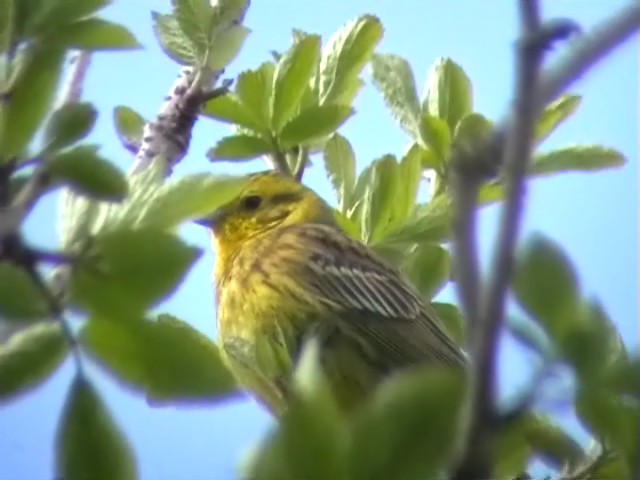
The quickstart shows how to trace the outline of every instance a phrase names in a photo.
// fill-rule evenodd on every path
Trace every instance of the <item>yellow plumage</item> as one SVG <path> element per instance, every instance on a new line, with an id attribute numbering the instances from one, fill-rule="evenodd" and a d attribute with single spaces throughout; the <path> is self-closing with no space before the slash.
<path id="1" fill-rule="evenodd" d="M 240 195 L 203 222 L 213 230 L 216 255 L 215 279 L 219 338 L 225 360 L 240 382 L 275 414 L 281 413 L 286 406 L 292 369 L 306 339 L 311 335 L 319 339 L 321 362 L 336 398 L 345 411 L 351 411 L 382 380 L 397 370 L 430 362 L 461 366 L 466 362 L 463 354 L 445 332 L 435 314 L 398 270 L 379 258 L 364 245 L 350 238 L 337 227 L 330 207 L 313 192 L 290 178 L 271 173 L 255 175 Z"/>

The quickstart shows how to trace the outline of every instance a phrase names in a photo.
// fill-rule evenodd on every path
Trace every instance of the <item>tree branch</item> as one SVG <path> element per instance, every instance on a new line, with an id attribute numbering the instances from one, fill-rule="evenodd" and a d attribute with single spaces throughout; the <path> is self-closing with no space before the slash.
<path id="1" fill-rule="evenodd" d="M 453 168 L 452 185 L 455 206 L 454 245 L 458 294 L 469 322 L 468 347 L 472 358 L 471 375 L 461 426 L 454 476 L 459 479 L 490 478 L 492 473 L 492 439 L 496 425 L 500 424 L 497 411 L 495 362 L 499 332 L 503 323 L 506 293 L 511 279 L 515 246 L 521 218 L 527 168 L 533 145 L 534 126 L 540 111 L 599 60 L 638 29 L 640 22 L 640 7 L 635 3 L 625 8 L 577 42 L 565 59 L 540 75 L 544 51 L 548 43 L 572 31 L 574 26 L 567 22 L 541 26 L 537 2 L 532 0 L 519 0 L 522 27 L 517 59 L 516 95 L 512 111 L 485 142 L 472 152 L 456 152 L 452 161 Z M 479 186 L 489 175 L 494 175 L 500 166 L 504 166 L 507 192 L 500 223 L 500 231 L 492 263 L 492 279 L 482 298 L 478 276 L 477 251 L 475 243 L 475 204 Z"/>
<path id="2" fill-rule="evenodd" d="M 130 174 L 136 174 L 148 168 L 155 159 L 158 158 L 162 161 L 165 178 L 171 174 L 174 166 L 178 164 L 187 153 L 191 138 L 191 133 L 201 109 L 202 104 L 206 101 L 213 86 L 224 74 L 224 70 L 211 71 L 203 68 L 185 67 L 180 70 L 178 78 L 174 83 L 160 108 L 155 120 L 149 122 L 144 126 L 142 143 L 130 170 Z M 245 7 L 236 18 L 228 18 L 226 26 L 220 26 L 221 30 L 234 27 L 243 21 L 250 3 L 248 1 Z"/>

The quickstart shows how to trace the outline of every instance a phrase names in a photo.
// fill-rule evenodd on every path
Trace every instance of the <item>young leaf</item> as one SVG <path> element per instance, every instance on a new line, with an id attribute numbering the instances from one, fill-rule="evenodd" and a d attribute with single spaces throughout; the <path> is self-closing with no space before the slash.
<path id="1" fill-rule="evenodd" d="M 393 207 L 392 220 L 393 226 L 403 222 L 413 213 L 420 184 L 422 169 L 420 150 L 410 148 L 404 155 L 399 164 L 398 175 L 399 187 Z"/>
<path id="2" fill-rule="evenodd" d="M 347 208 L 351 204 L 350 200 L 355 186 L 355 154 L 348 140 L 336 132 L 326 144 L 324 150 L 324 162 L 328 177 L 332 184 L 338 198 L 338 209 L 341 213 L 345 213 Z"/>
<path id="3" fill-rule="evenodd" d="M 441 119 L 424 113 L 420 118 L 419 125 L 419 139 L 425 148 L 435 153 L 438 159 L 440 165 L 446 162 L 449 157 L 449 151 L 451 143 L 451 135 L 447 123 Z"/>
<path id="4" fill-rule="evenodd" d="M 457 345 L 464 346 L 466 337 L 466 324 L 463 315 L 459 308 L 452 304 L 439 302 L 432 302 L 430 306 L 436 313 L 442 324 L 448 333 Z"/>
<path id="5" fill-rule="evenodd" d="M 492 122 L 487 119 L 482 115 L 477 113 L 471 113 L 462 117 L 458 122 L 454 132 L 453 146 L 462 151 L 468 151 L 474 148 L 483 142 L 491 132 L 493 127 Z"/>
<path id="6" fill-rule="evenodd" d="M 28 320 L 41 319 L 48 316 L 51 312 L 41 290 L 34 282 L 29 274 L 23 269 L 6 261 L 0 262 L 0 318 L 10 320 Z"/>
<path id="7" fill-rule="evenodd" d="M 225 95 L 214 99 L 206 103 L 202 111 L 202 114 L 216 120 L 241 126 L 253 131 L 264 134 L 268 131 L 268 124 L 261 123 L 259 115 L 249 109 L 236 97 L 232 95 Z"/>
<path id="8" fill-rule="evenodd" d="M 234 24 L 224 29 L 219 31 L 210 45 L 206 61 L 206 66 L 213 71 L 221 70 L 227 67 L 238 55 L 246 39 L 252 31 L 243 25 Z"/>
<path id="9" fill-rule="evenodd" d="M 156 229 L 139 229 L 137 230 L 118 230 L 102 233 L 94 240 L 95 257 L 89 258 L 83 263 L 77 266 L 72 275 L 70 289 L 72 301 L 93 314 L 115 317 L 140 314 L 172 292 L 201 253 L 199 249 L 187 245 L 176 236 Z"/>
<path id="10" fill-rule="evenodd" d="M 20 78 L 7 93 L 12 101 L 5 103 L 4 134 L 0 140 L 0 152 L 4 158 L 8 158 L 18 155 L 26 148 L 39 128 L 50 107 L 53 100 L 60 76 L 64 55 L 63 50 L 38 48 L 34 47 L 26 54 Z"/>
<path id="11" fill-rule="evenodd" d="M 47 169 L 52 176 L 61 179 L 67 183 L 74 189 L 94 199 L 116 201 L 123 199 L 127 193 L 127 182 L 122 172 L 112 163 L 97 154 L 97 147 L 84 145 L 59 153 L 47 161 Z"/>
<path id="12" fill-rule="evenodd" d="M 393 205 L 399 187 L 398 176 L 398 163 L 393 155 L 386 155 L 371 163 L 372 168 L 370 180 L 366 186 L 359 215 L 363 237 L 366 242 L 373 242 L 381 238 L 390 223 Z"/>
<path id="13" fill-rule="evenodd" d="M 56 151 L 73 144 L 87 136 L 94 126 L 97 116 L 97 111 L 92 104 L 84 102 L 77 102 L 75 103 L 67 104 L 56 110 L 52 115 L 46 127 L 44 141 L 45 147 L 43 152 L 47 153 Z"/>
<path id="14" fill-rule="evenodd" d="M 417 138 L 420 115 L 420 105 L 417 94 L 414 76 L 409 63 L 401 57 L 390 55 L 374 54 L 371 62 L 373 83 L 380 92 L 393 117 L 397 120 L 402 128 L 413 138 Z"/>
<path id="15" fill-rule="evenodd" d="M 236 196 L 249 180 L 249 176 L 240 176 L 201 174 L 195 174 L 159 185 L 153 184 L 137 187 L 132 185 L 132 192 L 123 204 L 114 205 L 109 214 L 103 221 L 102 225 L 96 228 L 96 232 L 112 231 L 117 229 L 146 228 L 165 230 L 173 230 L 181 223 L 188 220 L 201 218 L 209 214 Z"/>
<path id="16" fill-rule="evenodd" d="M 94 318 L 85 324 L 80 334 L 80 341 L 89 354 L 108 370 L 121 380 L 145 393 L 149 402 L 155 403 L 205 402 L 218 401 L 236 391 L 235 382 L 223 362 L 216 344 L 181 320 L 169 315 L 161 315 L 157 321 L 134 319 L 123 322 L 115 322 L 108 319 Z"/>
<path id="17" fill-rule="evenodd" d="M 548 464 L 557 469 L 567 466 L 574 467 L 584 458 L 584 451 L 576 441 L 567 433 L 561 428 L 540 415 L 533 414 L 527 416 L 521 424 L 522 433 L 530 447 Z"/>
<path id="18" fill-rule="evenodd" d="M 575 112 L 581 102 L 581 97 L 577 95 L 571 95 L 567 94 L 560 97 L 545 108 L 538 120 L 535 129 L 535 139 L 537 144 L 541 143 L 563 122 Z"/>
<path id="19" fill-rule="evenodd" d="M 320 36 L 314 35 L 305 38 L 295 44 L 291 48 L 279 61 L 274 74 L 273 85 L 273 91 L 271 99 L 271 127 L 274 132 L 280 132 L 282 128 L 295 112 L 305 91 L 309 86 L 309 82 L 312 77 L 317 66 L 320 54 Z"/>
<path id="20" fill-rule="evenodd" d="M 384 238 L 379 242 L 387 245 L 402 244 L 407 245 L 427 241 L 440 242 L 448 238 L 450 234 L 452 217 L 451 200 L 448 195 L 441 195 L 434 197 L 427 205 L 419 205 L 411 216 L 404 222 L 395 227 L 390 231 L 386 233 Z"/>
<path id="21" fill-rule="evenodd" d="M 417 245 L 417 250 L 410 255 L 406 260 L 403 270 L 408 277 L 424 297 L 429 300 L 436 296 L 449 280 L 451 264 L 451 258 L 447 250 L 436 243 L 426 242 L 422 242 Z"/>
<path id="22" fill-rule="evenodd" d="M 351 107 L 342 105 L 320 105 L 310 107 L 302 111 L 288 122 L 283 128 L 279 136 L 281 147 L 286 149 L 298 145 L 306 145 L 312 142 L 329 135 L 339 129 L 354 112 Z"/>
<path id="23" fill-rule="evenodd" d="M 59 196 L 58 219 L 57 225 L 61 248 L 66 251 L 71 251 L 76 248 L 83 245 L 88 239 L 99 212 L 100 208 L 100 204 L 74 192 L 67 188 L 63 188 Z"/>
<path id="24" fill-rule="evenodd" d="M 582 421 L 592 434 L 604 444 L 609 445 L 623 457 L 632 471 L 637 471 L 640 466 L 639 440 L 640 436 L 640 403 L 619 397 L 606 390 L 597 388 L 583 388 L 579 389 L 576 401 L 576 411 Z"/>
<path id="25" fill-rule="evenodd" d="M 127 148 L 131 147 L 138 150 L 142 142 L 143 133 L 146 120 L 137 111 L 125 106 L 116 106 L 113 112 L 113 119 L 117 134 L 122 144 Z"/>
<path id="26" fill-rule="evenodd" d="M 177 20 L 174 16 L 161 14 L 156 12 L 152 12 L 152 16 L 154 33 L 164 53 L 173 60 L 182 65 L 196 65 L 198 56 L 194 47 L 190 41 L 181 30 Z"/>
<path id="27" fill-rule="evenodd" d="M 42 322 L 33 325 L 16 333 L 5 343 L 0 346 L 0 405 L 36 388 L 51 376 L 63 362 L 68 352 L 68 343 L 63 333 L 59 323 L 47 322 Z"/>
<path id="28" fill-rule="evenodd" d="M 273 152 L 274 148 L 268 140 L 252 135 L 240 134 L 225 137 L 218 141 L 216 145 L 207 151 L 207 156 L 210 161 L 242 161 L 251 160 L 265 154 Z"/>
<path id="29" fill-rule="evenodd" d="M 426 84 L 426 90 L 423 101 L 422 111 L 443 120 L 448 124 L 450 131 L 455 131 L 459 121 L 466 115 L 472 112 L 473 107 L 472 86 L 470 81 L 463 69 L 458 64 L 447 58 L 441 58 L 432 65 L 429 71 Z"/>
<path id="30" fill-rule="evenodd" d="M 332 395 L 319 363 L 317 344 L 311 343 L 304 348 L 294 379 L 294 395 L 279 423 L 279 428 L 273 432 L 254 457 L 244 477 L 252 479 L 269 478 L 298 478 L 322 480 L 332 478 L 346 478 L 346 432 L 344 426 L 344 420 L 339 414 Z"/>
<path id="31" fill-rule="evenodd" d="M 358 77 L 364 66 L 372 57 L 374 49 L 382 37 L 383 28 L 379 19 L 370 15 L 365 15 L 348 23 L 332 35 L 323 49 L 320 62 L 319 83 L 319 100 L 322 105 L 332 103 L 350 105 L 353 97 L 354 90 L 353 86 L 358 84 Z"/>
<path id="32" fill-rule="evenodd" d="M 275 67 L 272 63 L 268 62 L 261 65 L 258 69 L 254 70 L 244 71 L 239 75 L 236 86 L 236 94 L 241 102 L 256 119 L 257 124 L 260 126 L 260 131 L 268 131 L 270 123 L 270 100 L 272 93 L 272 87 Z"/>
<path id="33" fill-rule="evenodd" d="M 210 42 L 209 36 L 211 29 L 211 23 L 213 15 L 213 11 L 208 0 L 177 0 L 173 2 L 174 8 L 173 13 L 183 34 L 190 40 L 199 57 L 204 58 Z"/>
<path id="34" fill-rule="evenodd" d="M 581 145 L 554 150 L 547 153 L 534 155 L 529 171 L 531 175 L 539 176 L 572 171 L 579 171 L 586 172 L 603 170 L 603 169 L 620 167 L 625 164 L 625 159 L 624 155 L 613 149 L 606 148 L 596 145 Z"/>
<path id="35" fill-rule="evenodd" d="M 137 49 L 142 47 L 133 34 L 124 26 L 99 18 L 92 17 L 83 19 L 67 25 L 52 35 L 52 41 L 66 48 L 93 51 L 100 51 L 104 50 L 111 51 Z"/>
<path id="36" fill-rule="evenodd" d="M 569 324 L 574 322 L 575 307 L 579 297 L 578 279 L 570 260 L 557 244 L 539 234 L 528 240 L 518 256 L 513 285 L 516 297 L 521 306 L 538 322 L 542 325 L 554 340 L 559 340 L 564 334 Z"/>
<path id="37" fill-rule="evenodd" d="M 56 434 L 55 477 L 69 479 L 138 479 L 136 462 L 128 442 L 92 385 L 84 376 L 78 374 L 71 385 L 59 423 Z"/>
<path id="38" fill-rule="evenodd" d="M 463 395 L 463 378 L 456 372 L 428 367 L 396 375 L 382 385 L 369 404 L 359 412 L 356 418 L 350 457 L 351 478 L 355 480 L 374 479 L 390 479 L 403 480 L 437 478 L 454 446 L 457 421 Z"/>
<path id="39" fill-rule="evenodd" d="M 574 368 L 580 381 L 600 380 L 603 375 L 616 363 L 625 359 L 627 355 L 623 342 L 613 323 L 600 303 L 595 300 L 590 300 L 583 303 L 583 312 L 572 322 L 571 327 L 561 339 L 560 348 L 563 355 Z"/>

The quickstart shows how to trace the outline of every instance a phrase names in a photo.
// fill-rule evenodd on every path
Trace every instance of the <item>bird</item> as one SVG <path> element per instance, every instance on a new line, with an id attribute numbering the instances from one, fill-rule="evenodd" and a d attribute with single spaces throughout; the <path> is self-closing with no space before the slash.
<path id="1" fill-rule="evenodd" d="M 238 196 L 196 222 L 210 229 L 215 257 L 214 275 L 218 338 L 222 358 L 242 388 L 246 389 L 275 416 L 282 416 L 292 397 L 292 374 L 306 341 L 313 337 L 317 343 L 319 361 L 339 409 L 348 415 L 370 397 L 380 383 L 399 371 L 428 364 L 463 368 L 467 361 L 463 351 L 447 334 L 435 312 L 397 268 L 389 264 L 364 244 L 348 236 L 336 223 L 333 208 L 315 192 L 290 176 L 269 171 L 252 174 Z"/>

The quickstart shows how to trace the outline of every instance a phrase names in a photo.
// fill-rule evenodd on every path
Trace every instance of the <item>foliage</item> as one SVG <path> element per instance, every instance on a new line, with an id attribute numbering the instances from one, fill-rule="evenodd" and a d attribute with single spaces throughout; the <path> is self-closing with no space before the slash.
<path id="1" fill-rule="evenodd" d="M 1 0 L 0 5 L 0 251 L 0 322 L 10 322 L 24 329 L 0 347 L 0 402 L 15 401 L 50 377 L 70 354 L 76 359 L 77 374 L 70 388 L 56 436 L 56 476 L 67 478 L 137 478 L 134 452 L 81 365 L 90 358 L 108 374 L 156 403 L 217 402 L 228 398 L 237 389 L 215 345 L 183 321 L 167 315 L 153 316 L 148 312 L 178 287 L 201 252 L 176 235 L 178 225 L 209 212 L 236 195 L 246 178 L 197 174 L 164 183 L 157 161 L 143 173 L 126 175 L 98 153 L 99 147 L 84 142 L 99 114 L 89 102 L 53 106 L 66 52 L 74 48 L 95 51 L 138 48 L 139 44 L 129 31 L 98 16 L 107 0 Z M 202 115 L 234 126 L 235 132 L 219 140 L 207 153 L 211 161 L 247 161 L 265 157 L 282 170 L 300 177 L 313 154 L 321 156 L 337 198 L 336 219 L 351 234 L 404 271 L 429 303 L 450 280 L 452 258 L 445 245 L 451 237 L 452 202 L 449 179 L 452 151 L 475 144 L 492 130 L 492 122 L 474 110 L 472 84 L 461 66 L 446 57 L 433 62 L 420 97 L 410 64 L 399 56 L 374 52 L 384 33 L 379 19 L 366 15 L 347 23 L 323 44 L 319 36 L 296 30 L 290 49 L 239 75 L 233 91 L 205 102 Z M 569 366 L 575 380 L 574 408 L 598 444 L 586 452 L 566 431 L 528 405 L 525 412 L 499 432 L 494 473 L 501 478 L 520 478 L 534 459 L 541 459 L 562 478 L 630 478 L 639 474 L 640 358 L 627 351 L 599 301 L 582 294 L 576 269 L 564 251 L 549 238 L 537 235 L 529 239 L 517 255 L 517 269 L 512 291 L 527 317 L 510 323 L 510 332 L 532 350 L 547 372 L 559 365 Z M 399 375 L 386 382 L 349 424 L 338 414 L 318 363 L 317 345 L 311 342 L 297 365 L 293 404 L 243 469 L 243 478 L 303 478 L 404 479 L 435 478 L 447 470 L 455 444 L 463 381 L 450 372 L 426 369 Z M 174 0 L 172 14 L 153 13 L 154 30 L 165 53 L 179 64 L 217 71 L 234 59 L 250 31 L 239 24 L 227 30 L 219 27 L 246 6 L 242 0 L 224 0 L 212 8 L 207 0 Z M 362 85 L 361 72 L 370 63 L 374 83 L 392 116 L 407 135 L 408 147 L 401 155 L 388 154 L 372 161 L 357 175 L 356 150 L 338 130 L 354 113 L 353 102 Z M 625 163 L 621 153 L 601 146 L 582 145 L 534 154 L 530 177 L 613 168 Z M 34 203 L 49 190 L 60 190 L 58 226 L 61 251 L 47 255 L 27 247 L 18 228 L 31 207 L 24 197 L 38 188 Z M 535 128 L 538 145 L 576 111 L 581 98 L 566 94 L 544 109 Z M 141 145 L 145 118 L 123 105 L 113 112 L 115 128 L 124 147 L 135 153 Z M 464 343 L 465 324 L 457 305 L 432 303 L 456 342 Z M 64 294 L 49 291 L 40 267 L 49 260 L 68 267 Z M 481 185 L 479 206 L 502 200 L 504 190 L 499 178 Z M 418 190 L 427 171 L 436 179 L 428 202 L 418 201 Z M 71 311 L 84 319 L 76 339 L 66 320 Z M 532 382 L 523 396 L 535 399 L 547 377 Z"/>

